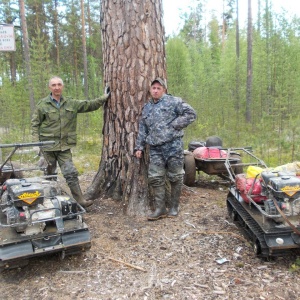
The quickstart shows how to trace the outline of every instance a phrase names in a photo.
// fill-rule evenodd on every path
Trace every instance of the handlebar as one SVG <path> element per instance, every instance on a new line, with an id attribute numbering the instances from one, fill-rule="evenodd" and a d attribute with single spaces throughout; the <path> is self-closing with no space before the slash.
<path id="1" fill-rule="evenodd" d="M 6 144 L 0 144 L 0 148 L 14 148 L 19 149 L 17 148 L 32 147 L 42 147 L 47 145 L 51 145 L 55 144 L 55 141 L 45 141 L 43 142 L 38 142 L 24 143 Z"/>
<path id="2" fill-rule="evenodd" d="M 0 149 L 5 148 L 13 148 L 2 164 L 0 163 L 0 172 L 2 172 L 3 168 L 5 165 L 11 158 L 16 152 L 19 148 L 32 147 L 39 147 L 41 148 L 47 145 L 51 145 L 55 144 L 55 141 L 46 141 L 42 142 L 36 142 L 26 143 L 20 144 L 22 143 L 8 144 L 0 144 Z"/>

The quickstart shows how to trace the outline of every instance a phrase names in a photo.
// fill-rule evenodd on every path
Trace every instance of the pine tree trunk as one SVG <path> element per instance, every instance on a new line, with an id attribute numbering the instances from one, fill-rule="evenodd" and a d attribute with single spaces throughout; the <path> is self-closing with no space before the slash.
<path id="1" fill-rule="evenodd" d="M 237 126 L 239 126 L 240 122 L 240 86 L 241 82 L 240 77 L 240 41 L 239 22 L 239 0 L 236 0 L 236 88 L 235 86 L 236 94 L 236 104 L 235 102 L 236 122 Z M 238 129 L 237 132 L 238 137 L 240 133 Z"/>
<path id="2" fill-rule="evenodd" d="M 104 75 L 105 84 L 109 85 L 112 91 L 111 96 L 104 109 L 103 145 L 99 169 L 88 191 L 88 196 L 93 199 L 102 195 L 123 201 L 125 212 L 130 215 L 145 214 L 149 208 L 147 176 L 147 158 L 139 160 L 134 157 L 135 140 L 138 132 L 138 123 L 142 108 L 147 100 L 151 80 L 158 76 L 165 78 L 166 72 L 164 40 L 164 30 L 162 20 L 162 1 L 141 0 L 125 1 L 119 0 L 113 1 L 103 0 L 101 17 L 103 49 Z"/>
<path id="3" fill-rule="evenodd" d="M 253 73 L 252 66 L 252 15 L 251 0 L 248 0 L 248 20 L 247 41 L 247 76 L 246 97 L 246 122 L 250 123 L 252 120 L 252 114 L 251 110 L 252 104 L 252 71 Z"/>
<path id="4" fill-rule="evenodd" d="M 58 12 L 58 0 L 55 0 L 54 3 L 54 21 L 53 28 L 54 26 L 54 31 L 56 50 L 56 66 L 59 71 L 60 67 L 60 52 L 59 35 L 59 29 Z"/>
<path id="5" fill-rule="evenodd" d="M 23 37 L 23 45 L 24 57 L 26 69 L 26 73 L 28 80 L 28 87 L 30 98 L 30 108 L 31 114 L 33 113 L 35 106 L 32 77 L 31 72 L 30 62 L 29 41 L 27 28 L 27 24 L 25 14 L 25 5 L 23 0 L 19 0 L 20 17 L 21 21 L 21 25 Z"/>
<path id="6" fill-rule="evenodd" d="M 10 69 L 11 81 L 13 85 L 15 85 L 17 76 L 17 74 L 16 67 L 17 69 L 16 62 L 16 56 L 15 52 L 11 52 L 10 54 L 9 52 L 9 61 Z"/>
<path id="7" fill-rule="evenodd" d="M 87 61 L 87 55 L 86 42 L 85 23 L 84 0 L 81 0 L 81 17 L 82 35 L 82 43 L 83 57 L 84 75 L 84 89 L 85 99 L 88 99 L 88 94 L 89 96 L 88 89 L 88 80 Z"/>

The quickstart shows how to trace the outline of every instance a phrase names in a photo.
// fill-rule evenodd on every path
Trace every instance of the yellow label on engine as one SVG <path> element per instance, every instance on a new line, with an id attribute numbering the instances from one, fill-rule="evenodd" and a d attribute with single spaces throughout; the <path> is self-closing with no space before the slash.
<path id="1" fill-rule="evenodd" d="M 299 185 L 295 186 L 286 186 L 280 190 L 282 191 L 287 195 L 291 197 L 297 193 L 299 190 L 300 192 L 300 186 Z"/>
<path id="2" fill-rule="evenodd" d="M 18 198 L 28 204 L 31 204 L 41 195 L 40 192 L 36 191 L 37 192 L 31 193 L 26 192 L 18 196 Z"/>

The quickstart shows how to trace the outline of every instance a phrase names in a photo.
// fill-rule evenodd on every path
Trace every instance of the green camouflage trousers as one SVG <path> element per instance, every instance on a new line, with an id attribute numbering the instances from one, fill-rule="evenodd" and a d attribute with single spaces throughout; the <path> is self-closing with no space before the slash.
<path id="1" fill-rule="evenodd" d="M 65 179 L 68 185 L 69 186 L 73 186 L 79 183 L 78 176 L 78 172 L 72 160 L 72 154 L 70 149 L 63 151 L 44 151 L 43 154 L 45 158 L 45 160 L 49 162 L 50 164 L 47 168 L 47 174 L 45 175 L 54 175 L 56 174 L 57 164 L 57 162 Z"/>

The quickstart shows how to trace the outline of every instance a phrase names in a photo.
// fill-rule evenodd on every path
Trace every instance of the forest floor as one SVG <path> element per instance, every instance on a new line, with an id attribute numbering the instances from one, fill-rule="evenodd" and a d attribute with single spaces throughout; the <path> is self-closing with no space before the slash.
<path id="1" fill-rule="evenodd" d="M 92 236 L 92 246 L 90 250 L 79 255 L 68 256 L 62 261 L 55 255 L 31 259 L 25 268 L 6 270 L 1 273 L 0 299 L 31 299 L 144 299 L 269 299 L 299 299 L 300 291 L 299 277 L 300 273 L 296 271 L 292 272 L 291 267 L 297 257 L 292 255 L 271 261 L 264 261 L 254 255 L 251 245 L 246 241 L 239 230 L 228 217 L 226 208 L 227 186 L 219 181 L 201 180 L 192 188 L 184 188 L 181 198 L 180 215 L 176 218 L 166 218 L 152 222 L 147 221 L 146 217 L 129 217 L 124 215 L 121 204 L 110 199 L 97 199 L 94 205 L 89 208 L 85 218 Z M 87 186 L 93 174 L 86 174 L 80 177 L 82 186 Z M 224 263 L 217 262 L 223 258 L 227 261 Z"/>

